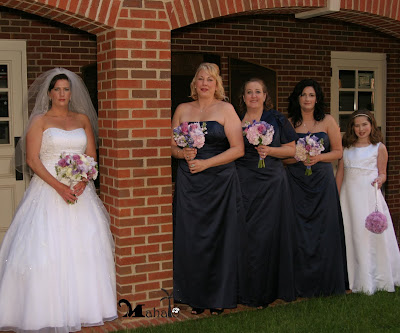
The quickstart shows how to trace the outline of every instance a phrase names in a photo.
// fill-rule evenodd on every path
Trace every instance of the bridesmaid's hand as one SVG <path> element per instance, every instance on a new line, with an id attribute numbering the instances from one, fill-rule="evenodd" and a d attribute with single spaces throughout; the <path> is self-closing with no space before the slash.
<path id="1" fill-rule="evenodd" d="M 270 147 L 268 146 L 262 145 L 258 145 L 260 146 L 256 146 L 255 148 L 259 154 L 260 158 L 264 159 L 265 157 L 269 155 Z"/>
<path id="2" fill-rule="evenodd" d="M 189 168 L 190 172 L 193 174 L 201 172 L 208 168 L 208 167 L 205 160 L 197 159 L 191 161 L 187 161 Z"/>
<path id="3" fill-rule="evenodd" d="M 80 181 L 78 184 L 73 187 L 74 193 L 77 196 L 75 197 L 79 197 L 84 191 L 88 182 L 88 180 L 84 178 L 84 180 Z"/>
<path id="4" fill-rule="evenodd" d="M 70 189 L 69 187 L 65 185 L 60 182 L 56 189 L 57 192 L 62 198 L 66 203 L 75 203 L 75 202 L 77 199 L 76 195 L 74 194 L 74 190 Z"/>
<path id="5" fill-rule="evenodd" d="M 314 165 L 322 160 L 321 158 L 321 154 L 319 155 L 313 156 L 309 156 L 304 162 L 303 160 L 303 164 L 306 166 L 310 166 Z"/>
<path id="6" fill-rule="evenodd" d="M 189 161 L 194 160 L 197 154 L 197 149 L 195 148 L 183 148 L 184 159 L 187 161 Z"/>

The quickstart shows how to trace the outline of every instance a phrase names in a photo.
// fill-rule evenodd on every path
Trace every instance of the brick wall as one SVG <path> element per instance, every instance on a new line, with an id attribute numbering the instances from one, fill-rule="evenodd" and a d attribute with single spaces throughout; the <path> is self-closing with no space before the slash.
<path id="1" fill-rule="evenodd" d="M 30 85 L 37 76 L 47 70 L 57 67 L 64 67 L 76 73 L 81 73 L 81 68 L 88 65 L 96 63 L 96 49 L 97 47 L 96 36 L 88 33 L 53 21 L 47 20 L 35 15 L 30 15 L 20 11 L 9 9 L 4 7 L 0 7 L 0 39 L 22 39 L 27 41 L 27 62 L 28 84 Z"/>
<path id="2" fill-rule="evenodd" d="M 345 23 L 323 18 L 318 18 L 305 21 L 296 19 L 292 16 L 282 15 L 269 15 L 271 16 L 245 17 L 215 20 L 211 22 L 205 22 L 174 30 L 172 34 L 171 46 L 172 52 L 201 52 L 217 54 L 221 56 L 221 68 L 225 86 L 229 90 L 228 63 L 228 57 L 233 57 L 267 67 L 275 71 L 277 75 L 277 104 L 280 111 L 286 112 L 287 104 L 287 98 L 295 85 L 301 78 L 312 77 L 321 83 L 329 107 L 330 101 L 330 51 L 372 52 L 386 53 L 388 57 L 387 64 L 387 134 L 386 141 L 389 153 L 388 174 L 388 180 L 386 186 L 386 198 L 395 223 L 399 225 L 400 207 L 400 148 L 398 144 L 400 113 L 400 96 L 398 92 L 400 88 L 400 40 L 378 32 L 349 23 Z"/>
<path id="3" fill-rule="evenodd" d="M 104 141 L 100 151 L 101 173 L 101 196 L 111 215 L 111 224 L 116 246 L 117 285 L 118 297 L 127 299 L 134 305 L 141 302 L 147 309 L 153 307 L 160 308 L 160 299 L 166 295 L 160 288 L 172 291 L 172 206 L 170 141 L 170 27 L 164 9 L 163 1 L 137 1 L 125 1 L 116 21 L 116 29 L 98 34 L 99 102 L 100 135 Z"/>

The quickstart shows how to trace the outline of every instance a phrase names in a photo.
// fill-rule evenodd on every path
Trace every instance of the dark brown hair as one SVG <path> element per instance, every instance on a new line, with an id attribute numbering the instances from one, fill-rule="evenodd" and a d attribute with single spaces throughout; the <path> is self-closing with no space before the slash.
<path id="1" fill-rule="evenodd" d="M 312 79 L 304 79 L 297 83 L 288 99 L 289 103 L 288 108 L 288 116 L 293 124 L 295 128 L 301 125 L 303 121 L 302 116 L 299 98 L 303 91 L 307 87 L 313 87 L 315 91 L 316 95 L 316 102 L 314 110 L 313 116 L 316 121 L 320 121 L 324 119 L 325 115 L 325 108 L 326 106 L 324 98 L 324 94 L 320 85 L 318 82 Z"/>
<path id="2" fill-rule="evenodd" d="M 371 131 L 369 139 L 372 144 L 376 144 L 383 141 L 381 132 L 378 127 L 375 119 L 372 113 L 369 110 L 363 109 L 362 110 L 358 110 L 352 113 L 350 121 L 348 123 L 346 131 L 342 139 L 342 144 L 344 148 L 348 148 L 353 145 L 354 145 L 358 138 L 354 131 L 354 123 L 355 119 L 359 116 L 366 116 L 371 125 Z"/>
<path id="3" fill-rule="evenodd" d="M 65 80 L 69 81 L 69 82 L 71 86 L 71 83 L 67 75 L 63 73 L 60 74 L 56 75 L 52 78 L 52 79 L 50 83 L 48 88 L 48 92 L 49 92 L 53 89 L 55 85 L 58 80 Z"/>

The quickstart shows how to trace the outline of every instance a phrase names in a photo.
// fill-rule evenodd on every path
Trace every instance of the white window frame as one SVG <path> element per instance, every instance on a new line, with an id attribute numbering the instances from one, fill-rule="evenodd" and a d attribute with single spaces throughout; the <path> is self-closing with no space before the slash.
<path id="1" fill-rule="evenodd" d="M 339 93 L 341 89 L 339 85 L 339 70 L 374 71 L 374 109 L 373 113 L 378 125 L 381 129 L 384 140 L 386 136 L 386 84 L 387 80 L 386 65 L 386 54 L 382 53 L 354 52 L 347 52 L 331 51 L 331 66 L 332 70 L 331 85 L 331 105 L 330 103 L 331 114 L 339 124 L 339 117 L 340 113 L 339 108 Z M 341 132 L 345 132 L 345 129 L 341 127 Z M 357 109 L 359 105 L 355 105 L 355 109 Z"/>

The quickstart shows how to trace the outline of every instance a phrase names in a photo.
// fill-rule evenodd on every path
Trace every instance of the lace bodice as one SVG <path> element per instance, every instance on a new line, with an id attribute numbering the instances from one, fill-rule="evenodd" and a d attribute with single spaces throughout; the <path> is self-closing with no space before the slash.
<path id="1" fill-rule="evenodd" d="M 87 144 L 87 139 L 86 134 L 83 128 L 80 128 L 68 131 L 57 128 L 48 128 L 43 133 L 42 142 L 40 152 L 40 158 L 43 164 L 50 173 L 55 176 L 55 165 L 58 161 L 62 152 L 83 154 L 85 152 Z"/>
<path id="2" fill-rule="evenodd" d="M 375 145 L 371 144 L 365 147 L 352 147 L 344 149 L 343 153 L 343 157 L 345 172 L 356 173 L 378 173 L 377 164 L 377 159 L 378 155 L 379 143 Z"/>

